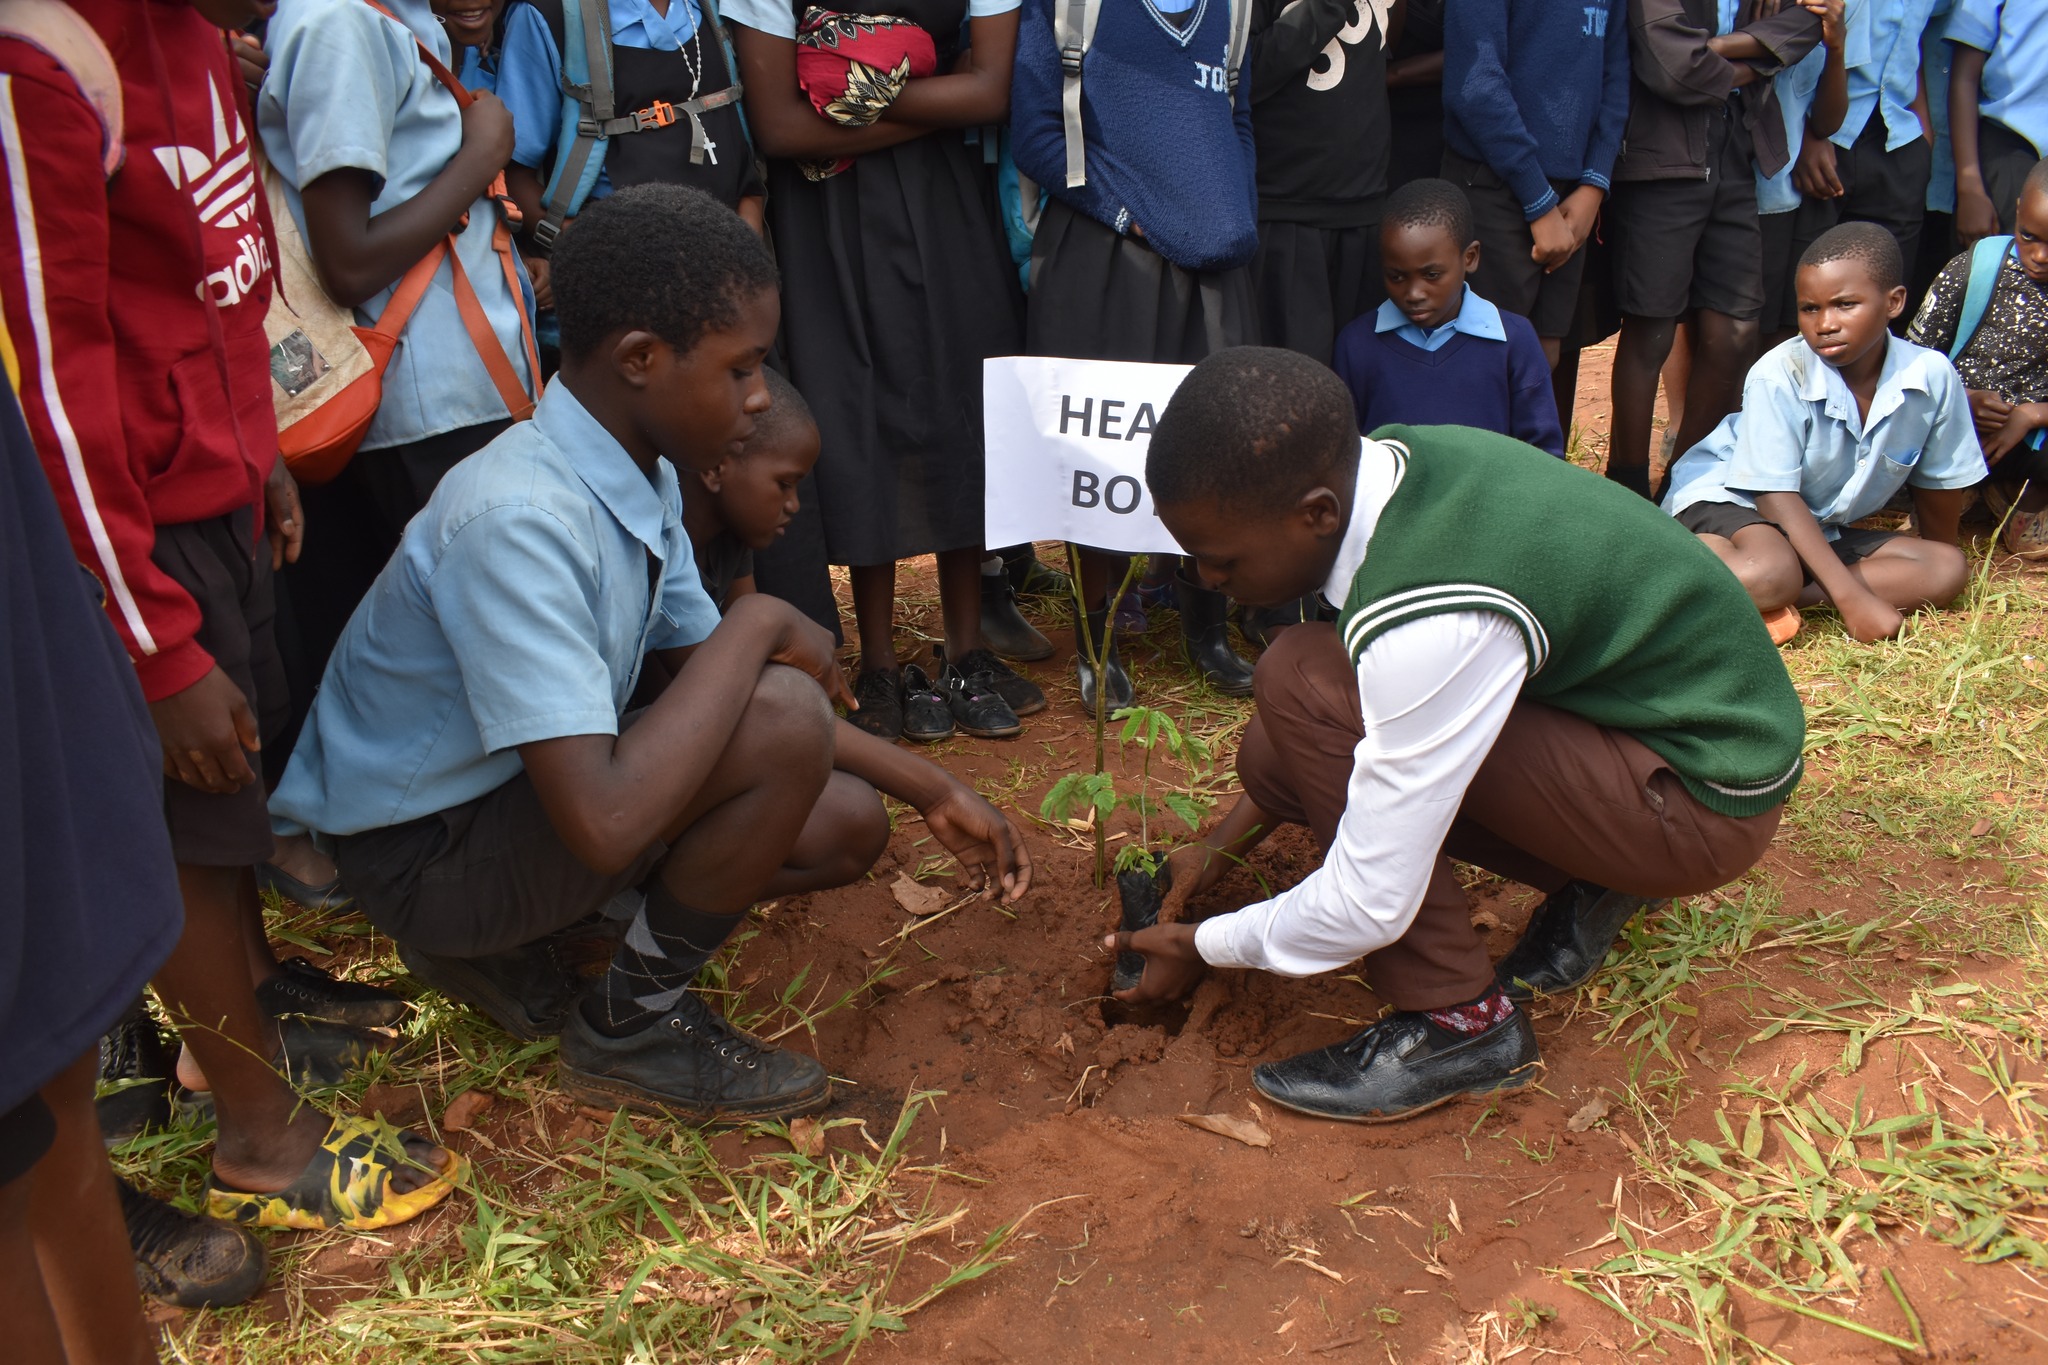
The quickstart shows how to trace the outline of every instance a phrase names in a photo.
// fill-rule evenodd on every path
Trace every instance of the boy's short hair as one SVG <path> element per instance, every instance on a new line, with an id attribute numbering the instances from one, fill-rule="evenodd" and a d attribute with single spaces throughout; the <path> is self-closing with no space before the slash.
<path id="1" fill-rule="evenodd" d="M 1880 293 L 1886 293 L 1904 283 L 1904 268 L 1902 254 L 1892 233 L 1878 224 L 1864 222 L 1846 222 L 1825 231 L 1804 252 L 1797 263 L 1800 269 L 1846 260 L 1861 264 Z"/>
<path id="2" fill-rule="evenodd" d="M 2048 194 L 2048 158 L 2043 158 L 2034 165 L 2027 175 L 2023 183 L 2021 193 L 2022 197 L 2029 192 Z"/>
<path id="3" fill-rule="evenodd" d="M 1292 505 L 1303 493 L 1321 483 L 1349 488 L 1355 479 L 1360 443 L 1351 392 L 1330 369 L 1301 353 L 1275 348 L 1245 346 L 1222 350 L 1198 364 L 1177 389 L 1151 438 L 1145 469 L 1146 484 L 1157 504 L 1178 505 L 1205 499 L 1249 510 L 1272 511 Z"/>
<path id="4" fill-rule="evenodd" d="M 817 431 L 815 419 L 800 391 L 779 371 L 764 366 L 762 375 L 771 400 L 769 409 L 756 417 L 754 431 L 745 444 L 743 457 L 760 452 L 782 448 Z"/>
<path id="5" fill-rule="evenodd" d="M 1470 200 L 1457 185 L 1445 179 L 1425 178 L 1408 182 L 1394 190 L 1385 201 L 1382 220 L 1383 226 L 1418 226 L 1441 227 L 1450 233 L 1461 249 L 1476 239 Z"/>
<path id="6" fill-rule="evenodd" d="M 777 270 L 760 237 L 728 208 L 699 189 L 651 183 L 628 188 L 586 206 L 562 236 L 552 254 L 552 279 L 563 354 L 574 357 L 588 356 L 610 336 L 635 329 L 649 331 L 681 352 L 693 348 L 707 331 L 735 326 L 742 301 L 779 284 Z"/>

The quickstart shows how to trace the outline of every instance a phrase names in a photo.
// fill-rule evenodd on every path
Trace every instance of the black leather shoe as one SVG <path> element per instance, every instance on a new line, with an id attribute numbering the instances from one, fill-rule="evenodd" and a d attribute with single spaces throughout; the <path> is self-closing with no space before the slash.
<path id="1" fill-rule="evenodd" d="M 225 1307 L 246 1302 L 262 1289 L 267 1271 L 267 1257 L 262 1243 L 248 1229 L 217 1219 L 188 1213 L 131 1187 L 125 1180 L 116 1179 L 117 1189 L 135 1264 L 136 1280 L 143 1293 L 164 1303 L 185 1309 Z"/>
<path id="2" fill-rule="evenodd" d="M 896 669 L 868 669 L 858 673 L 852 690 L 859 706 L 845 717 L 858 728 L 889 741 L 902 737 L 904 728 L 904 706 L 900 671 Z"/>
<path id="3" fill-rule="evenodd" d="M 1114 635 L 1109 633 L 1106 665 L 1105 716 L 1114 715 L 1117 710 L 1133 705 L 1134 688 L 1117 652 Z M 1088 656 L 1088 644 L 1077 629 L 1075 664 L 1082 708 L 1092 717 L 1098 703 L 1095 670 Z M 1110 628 L 1106 609 L 1087 612 L 1088 639 L 1099 645 Z"/>
<path id="4" fill-rule="evenodd" d="M 483 1012 L 508 1033 L 527 1042 L 561 1033 L 564 1021 L 581 990 L 581 980 L 561 959 L 552 936 L 503 952 L 482 957 L 458 958 L 426 953 L 401 943 L 398 954 L 409 972 L 422 984 Z"/>
<path id="5" fill-rule="evenodd" d="M 954 725 L 961 733 L 978 738 L 1011 738 L 1021 733 L 1023 727 L 1016 713 L 995 687 L 991 676 L 985 672 L 969 673 L 951 663 L 942 666 L 939 683 L 951 712 Z"/>
<path id="6" fill-rule="evenodd" d="M 147 1132 L 167 1127 L 171 1121 L 170 1088 L 177 1056 L 140 999 L 100 1042 L 98 1080 L 101 1092 L 94 1104 L 105 1145 L 110 1148 Z"/>
<path id="7" fill-rule="evenodd" d="M 1217 692 L 1231 696 L 1248 696 L 1253 692 L 1253 665 L 1236 654 L 1230 643 L 1228 621 L 1229 600 L 1225 595 L 1205 589 L 1177 577 L 1174 585 L 1187 658 L 1206 683 Z"/>
<path id="8" fill-rule="evenodd" d="M 298 955 L 278 964 L 278 973 L 256 987 L 257 1002 L 273 1017 L 300 1015 L 326 1022 L 361 1027 L 391 1027 L 401 1021 L 410 1008 L 407 1001 L 388 990 L 338 978 Z"/>
<path id="9" fill-rule="evenodd" d="M 1645 906 L 1666 903 L 1611 891 L 1590 882 L 1572 881 L 1538 907 L 1520 941 L 1496 965 L 1496 978 L 1503 992 L 1516 1001 L 1527 1001 L 1537 994 L 1558 994 L 1583 984 L 1597 972 L 1627 922 Z"/>
<path id="10" fill-rule="evenodd" d="M 1437 1025 L 1421 1012 L 1400 1012 L 1385 1017 L 1345 1042 L 1279 1062 L 1255 1066 L 1252 1079 L 1260 1092 L 1281 1105 L 1310 1115 L 1355 1122 L 1376 1122 L 1400 1119 L 1466 1095 L 1516 1089 L 1529 1083 L 1540 1054 L 1526 1015 L 1519 1010 L 1478 1035 L 1462 1036 Z"/>
<path id="11" fill-rule="evenodd" d="M 994 653 L 1004 658 L 1023 661 L 1036 661 L 1052 657 L 1054 645 L 1026 619 L 1018 609 L 1015 589 L 1006 573 L 999 572 L 992 574 L 984 572 L 981 576 L 980 630 L 983 638 Z"/>
<path id="12" fill-rule="evenodd" d="M 955 666 L 965 675 L 978 678 L 989 688 L 997 693 L 1019 718 L 1029 716 L 1045 709 L 1047 702 L 1044 692 L 1035 682 L 1007 666 L 995 652 L 985 647 L 965 652 Z M 943 646 L 937 646 L 935 653 L 942 667 L 947 662 Z"/>
<path id="13" fill-rule="evenodd" d="M 911 664 L 901 671 L 902 737 L 917 743 L 934 743 L 950 738 L 955 732 L 954 714 L 946 695 L 921 668 Z"/>
<path id="14" fill-rule="evenodd" d="M 823 1066 L 810 1056 L 779 1049 L 733 1027 L 693 993 L 685 992 L 674 1011 L 641 1031 L 615 1039 L 590 1026 L 580 1009 L 571 1011 L 560 1043 L 560 1080 L 564 1092 L 583 1103 L 669 1114 L 694 1122 L 791 1117 L 816 1112 L 828 1103 L 831 1083 Z"/>

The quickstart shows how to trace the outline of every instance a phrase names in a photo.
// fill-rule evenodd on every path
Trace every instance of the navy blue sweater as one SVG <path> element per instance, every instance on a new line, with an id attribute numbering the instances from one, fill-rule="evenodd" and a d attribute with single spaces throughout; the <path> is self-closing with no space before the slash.
<path id="1" fill-rule="evenodd" d="M 1539 218 L 1559 201 L 1550 181 L 1592 185 L 1606 191 L 1628 117 L 1630 96 L 1627 6 L 1625 0 L 1584 0 L 1574 5 L 1555 0 L 1457 0 L 1445 7 L 1443 92 L 1445 144 L 1462 157 L 1489 165 L 1516 195 L 1528 220 Z"/>
<path id="2" fill-rule="evenodd" d="M 1361 434 L 1389 424 L 1422 425 L 1456 424 L 1504 433 L 1560 457 L 1565 450 L 1551 382 L 1551 373 L 1535 330 L 1525 318 L 1502 310 L 1505 343 L 1461 333 L 1431 353 L 1391 332 L 1376 331 L 1376 313 L 1367 313 L 1346 326 L 1335 341 L 1333 368 L 1352 393 Z"/>
<path id="3" fill-rule="evenodd" d="M 1082 92 L 1087 184 L 1070 190 L 1065 184 L 1065 141 L 1061 110 L 1062 68 L 1054 39 L 1053 0 L 1023 0 L 1011 98 L 1012 151 L 1018 170 L 1078 211 L 1126 235 L 1138 224 L 1146 242 L 1172 263 L 1193 271 L 1211 271 L 1247 265 L 1257 252 L 1257 202 L 1248 79 L 1240 82 L 1233 110 L 1223 68 L 1229 48 L 1230 18 L 1227 0 L 1197 0 L 1183 30 L 1146 0 L 1117 0 L 1103 5 L 1097 30 L 1083 65 Z"/>

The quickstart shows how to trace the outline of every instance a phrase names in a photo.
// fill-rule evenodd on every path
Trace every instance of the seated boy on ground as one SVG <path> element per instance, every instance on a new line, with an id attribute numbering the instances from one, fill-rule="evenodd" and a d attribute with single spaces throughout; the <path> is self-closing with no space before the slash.
<path id="1" fill-rule="evenodd" d="M 1847 223 L 1824 232 L 1801 256 L 1795 282 L 1800 336 L 1773 349 L 1751 369 L 1741 407 L 1673 466 L 1664 507 L 1732 568 L 1781 643 L 1799 629 L 1798 606 L 1833 603 L 1853 637 L 1866 643 L 1896 635 L 1908 610 L 1949 604 L 1967 584 L 1967 562 L 1957 545 L 1959 516 L 1986 471 L 1963 386 L 1944 355 L 1892 336 L 1887 327 L 1904 307 L 1903 266 L 1895 238 L 1875 223 Z M 1850 525 L 1879 511 L 1903 485 L 1912 487 L 1918 537 Z"/>
<path id="2" fill-rule="evenodd" d="M 1276 1103 L 1347 1121 L 1396 1118 L 1460 1096 L 1526 1085 L 1539 1050 L 1518 999 L 1572 989 L 1595 973 L 1627 921 L 1651 899 L 1705 892 L 1741 875 L 1761 857 L 1801 772 L 1803 710 L 1751 604 L 1708 551 L 1632 492 L 1495 434 L 1455 427 L 1389 427 L 1360 442 L 1342 383 L 1310 360 L 1272 349 L 1219 352 L 1189 374 L 1159 422 L 1147 457 L 1147 482 L 1160 516 L 1211 587 L 1256 604 L 1317 592 L 1343 605 L 1338 623 L 1292 626 L 1263 654 L 1237 767 L 1246 795 L 1205 842 L 1174 855 L 1164 919 L 1177 913 L 1277 821 L 1309 825 L 1326 851 L 1325 863 L 1289 891 L 1195 926 L 1175 921 L 1106 940 L 1147 958 L 1133 1001 L 1182 995 L 1209 964 L 1304 976 L 1340 970 L 1361 956 L 1370 989 L 1396 1011 L 1341 1044 L 1254 1069 L 1254 1084 Z M 1547 893 L 1522 940 L 1495 968 L 1474 925 L 1451 859 L 1468 861 Z"/>
<path id="3" fill-rule="evenodd" d="M 2048 160 L 2042 160 L 2027 175 L 2017 203 L 2015 233 L 2003 249 L 1972 331 L 1964 315 L 1973 289 L 1972 253 L 1967 251 L 1950 262 L 1938 276 L 1908 334 L 1909 340 L 1950 355 L 1968 394 L 1971 411 L 1990 471 L 1984 492 L 1993 514 L 2006 521 L 2000 538 L 2006 552 L 2030 560 L 2048 559 L 2048 384 L 2048 200 Z"/>
<path id="4" fill-rule="evenodd" d="M 1389 296 L 1374 313 L 1354 320 L 1338 335 L 1333 366 L 1353 395 L 1359 432 L 1393 423 L 1430 424 L 1454 422 L 1508 434 L 1561 457 L 1564 443 L 1546 355 L 1531 322 L 1482 298 L 1466 280 L 1482 256 L 1464 191 L 1444 179 L 1423 179 L 1400 187 L 1387 200 L 1380 232 L 1382 270 Z"/>
<path id="5" fill-rule="evenodd" d="M 694 1118 L 795 1115 L 824 1105 L 829 1083 L 819 1063 L 740 1034 L 687 988 L 761 895 L 821 883 L 790 866 L 794 849 L 878 846 L 878 799 L 821 804 L 835 764 L 832 701 L 848 699 L 829 635 L 783 601 L 758 594 L 739 599 L 722 621 L 701 587 L 684 530 L 677 467 L 705 471 L 739 452 L 769 400 L 760 369 L 778 320 L 777 274 L 758 235 L 700 190 L 641 185 L 591 205 L 564 235 L 552 260 L 564 364 L 534 415 L 458 466 L 440 485 L 343 634 L 273 811 L 326 835 L 365 915 L 395 940 L 413 973 L 528 1037 L 559 1031 L 562 1088 L 585 1102 L 648 1107 Z M 981 883 L 1014 901 L 1030 879 L 1020 839 L 994 808 L 951 782 L 933 785 L 927 822 Z M 610 968 L 583 1000 L 552 949 L 555 935 L 608 909 L 629 922 Z M 642 712 L 621 714 L 650 649 L 674 678 Z"/>

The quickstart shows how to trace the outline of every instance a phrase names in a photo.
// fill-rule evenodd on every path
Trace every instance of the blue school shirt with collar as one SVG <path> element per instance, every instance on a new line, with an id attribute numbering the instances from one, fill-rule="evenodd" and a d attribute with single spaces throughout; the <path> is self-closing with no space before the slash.
<path id="1" fill-rule="evenodd" d="M 560 380 L 549 386 L 532 420 L 513 427 L 448 473 L 416 518 L 337 644 L 288 769 L 269 806 L 278 828 L 341 835 L 403 823 L 484 796 L 522 771 L 518 745 L 571 735 L 615 733 L 647 651 L 697 644 L 714 630 L 720 615 L 702 588 L 686 532 L 676 471 L 663 459 L 651 480 Z"/>
<path id="2" fill-rule="evenodd" d="M 1795 336 L 1758 360 L 1745 382 L 1742 406 L 1674 465 L 1663 509 L 1674 515 L 1700 502 L 1728 502 L 1754 509 L 1754 495 L 1772 492 L 1798 492 L 1832 541 L 1842 527 L 1878 512 L 1899 488 L 1961 489 L 1983 481 L 1987 472 L 1961 382 L 1944 354 L 1891 337 L 1867 419 L 1840 373 Z"/>
<path id="3" fill-rule="evenodd" d="M 451 57 L 448 40 L 425 0 L 388 0 L 398 23 L 362 0 L 281 0 L 266 32 L 270 64 L 259 94 L 256 117 L 266 153 L 285 184 L 288 206 L 303 237 L 307 230 L 300 189 L 337 169 L 358 169 L 376 178 L 372 217 L 416 197 L 446 166 L 461 146 L 461 110 L 421 59 L 416 38 L 445 62 Z M 383 376 L 382 400 L 361 446 L 367 450 L 390 447 L 509 416 L 470 337 L 454 299 L 452 266 L 445 261 L 401 335 L 401 342 Z M 533 385 L 520 321 L 532 298 L 521 266 L 516 294 L 492 243 L 500 209 L 487 195 L 476 200 L 457 239 L 458 254 L 494 333 L 530 393 Z M 372 324 L 391 299 L 389 287 L 354 310 L 360 325 Z"/>
<path id="4" fill-rule="evenodd" d="M 1824 68 L 1827 55 L 1826 46 L 1816 46 L 1799 62 L 1778 74 L 1774 84 L 1792 158 L 1775 176 L 1767 177 L 1756 171 L 1759 214 L 1766 215 L 1796 210 L 1804 198 L 1793 182 L 1793 174 L 1808 118 Z M 1844 22 L 1845 35 L 1843 61 L 1851 69 L 1870 61 L 1870 30 L 1865 0 L 1846 0 Z"/>
<path id="5" fill-rule="evenodd" d="M 562 60 L 554 38 L 539 10 L 530 4 L 514 3 L 506 19 L 496 92 L 514 118 L 515 135 L 512 161 L 535 169 L 548 165 L 560 133 Z M 699 21 L 698 0 L 671 0 L 668 15 L 661 15 L 648 0 L 614 0 L 610 5 L 613 46 L 664 52 L 680 52 L 696 32 Z M 607 171 L 602 169 L 589 197 L 592 201 L 608 196 L 613 188 Z"/>
<path id="6" fill-rule="evenodd" d="M 2040 0 L 1956 0 L 1944 35 L 1946 40 L 1988 53 L 1980 84 L 1979 112 L 2028 139 L 2038 149 L 2048 149 L 2048 4 Z"/>
<path id="7" fill-rule="evenodd" d="M 1922 38 L 1936 7 L 1936 0 L 1882 0 L 1870 7 L 1867 18 L 1868 51 L 1864 60 L 1847 62 L 1846 81 L 1848 101 L 1841 126 L 1830 138 L 1839 148 L 1851 148 L 1875 113 L 1885 119 L 1887 152 L 1923 136 L 1923 129 L 1911 105 L 1918 94 Z"/>
<path id="8" fill-rule="evenodd" d="M 462 62 L 457 74 L 462 84 L 469 89 L 495 91 L 499 64 L 494 60 L 487 62 L 482 48 L 466 46 L 463 50 Z"/>
<path id="9" fill-rule="evenodd" d="M 1951 0 L 1937 0 L 1921 43 L 1921 70 L 1927 93 L 1927 105 L 1933 132 L 1933 146 L 1925 206 L 1930 212 L 1952 213 L 1955 207 L 1955 171 L 1949 121 L 1948 98 L 1953 49 L 1943 38 L 1947 18 L 1951 11 Z"/>
<path id="10" fill-rule="evenodd" d="M 1483 339 L 1504 342 L 1508 339 L 1497 306 L 1477 294 L 1468 283 L 1463 286 L 1463 295 L 1458 313 L 1436 329 L 1428 330 L 1408 318 L 1391 299 L 1383 301 L 1376 314 L 1375 330 L 1382 333 L 1390 331 L 1425 352 L 1434 353 L 1460 333 Z"/>

